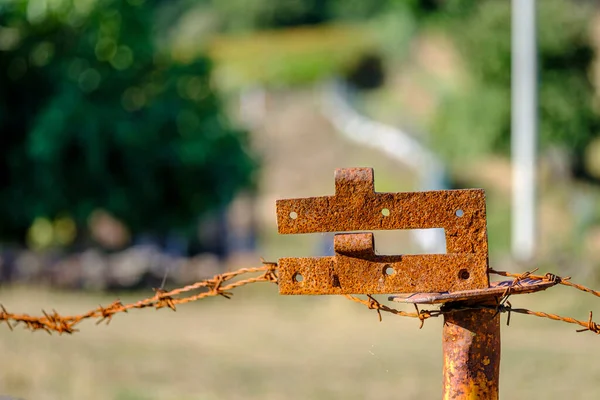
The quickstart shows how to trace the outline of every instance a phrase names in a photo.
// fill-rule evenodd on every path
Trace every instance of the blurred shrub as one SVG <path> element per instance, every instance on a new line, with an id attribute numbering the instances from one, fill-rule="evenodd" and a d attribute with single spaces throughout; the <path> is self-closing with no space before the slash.
<path id="1" fill-rule="evenodd" d="M 263 0 L 204 0 L 199 3 L 204 6 L 208 4 L 214 9 L 219 16 L 222 29 L 229 32 L 242 32 L 266 29 L 314 25 L 336 21 L 362 21 L 408 10 L 417 15 L 429 14 L 439 9 L 445 0 L 379 0 L 375 1 L 355 0 L 279 0 L 275 1 Z"/>
<path id="2" fill-rule="evenodd" d="M 209 15 L 213 25 L 222 34 L 210 44 L 210 56 L 216 60 L 219 86 L 229 89 L 257 83 L 275 86 L 303 85 L 345 73 L 364 57 L 383 53 L 396 55 L 404 54 L 409 45 L 409 39 L 415 28 L 413 14 L 414 9 L 419 0 L 390 0 L 374 1 L 352 0 L 283 0 L 274 2 L 262 0 L 207 0 L 195 3 L 194 12 L 199 16 L 184 22 L 184 26 L 178 28 L 179 36 L 175 39 L 178 54 L 185 58 L 187 53 L 192 53 L 204 45 L 190 35 Z"/>
<path id="3" fill-rule="evenodd" d="M 374 38 L 370 31 L 364 27 L 356 26 L 329 25 L 317 27 L 288 29 L 284 31 L 269 31 L 256 33 L 246 36 L 221 36 L 213 40 L 208 52 L 216 65 L 216 76 L 220 87 L 228 89 L 242 87 L 249 83 L 267 84 L 273 86 L 285 86 L 306 84 L 339 74 L 347 66 L 359 59 L 360 55 L 368 51 L 374 44 Z"/>
<path id="4" fill-rule="evenodd" d="M 449 0 L 436 11 L 445 15 L 445 19 L 439 19 L 453 36 L 472 78 L 468 90 L 448 96 L 442 106 L 432 128 L 434 136 L 433 145 L 450 160 L 462 160 L 466 156 L 479 156 L 492 152 L 508 152 L 510 141 L 511 2 L 500 1 Z M 554 144 L 570 150 L 577 168 L 587 145 L 598 132 L 598 116 L 593 109 L 594 90 L 588 74 L 592 64 L 593 54 L 589 33 L 591 11 L 588 6 L 567 0 L 546 0 L 537 2 L 537 30 L 539 50 L 539 137 L 541 149 Z"/>
<path id="5" fill-rule="evenodd" d="M 364 20 L 387 10 L 395 3 L 400 3 L 407 0 L 389 0 L 375 1 L 353 0 L 280 0 L 276 1 L 264 0 L 211 0 L 210 5 L 220 17 L 221 28 L 228 32 L 244 32 L 265 29 L 293 27 L 320 24 L 337 20 Z"/>
<path id="6" fill-rule="evenodd" d="M 255 164 L 247 152 L 246 133 L 232 129 L 223 114 L 221 104 L 211 88 L 211 65 L 207 57 L 199 57 L 186 65 L 178 64 L 158 50 L 153 22 L 159 1 L 127 0 L 61 0 L 0 2 L 0 233 L 3 237 L 22 240 L 30 224 L 38 217 L 51 218 L 70 216 L 82 224 L 95 209 L 105 209 L 126 223 L 133 232 L 191 229 L 200 214 L 227 203 L 238 189 L 249 184 Z"/>
<path id="7" fill-rule="evenodd" d="M 378 88 L 382 86 L 385 80 L 385 74 L 382 57 L 377 54 L 367 54 L 362 57 L 353 65 L 350 67 L 345 75 L 345 79 L 355 88 L 361 90 L 369 90 Z"/>
<path id="8" fill-rule="evenodd" d="M 325 0 L 279 0 L 275 1 L 265 0 L 213 0 L 209 3 L 221 17 L 221 24 L 226 31 L 232 32 L 249 31 L 268 28 L 319 24 L 329 19 L 327 10 L 329 1 Z"/>

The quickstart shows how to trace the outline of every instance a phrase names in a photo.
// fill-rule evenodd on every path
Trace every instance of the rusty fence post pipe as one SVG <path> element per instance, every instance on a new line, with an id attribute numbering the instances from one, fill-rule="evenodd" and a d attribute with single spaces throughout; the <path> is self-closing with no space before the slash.
<path id="1" fill-rule="evenodd" d="M 497 400 L 499 396 L 499 374 L 501 346 L 500 341 L 500 316 L 494 309 L 472 309 L 470 310 L 458 310 L 444 315 L 443 336 L 443 399 L 484 399 Z M 448 303 L 444 308 L 452 308 L 452 303 Z"/>

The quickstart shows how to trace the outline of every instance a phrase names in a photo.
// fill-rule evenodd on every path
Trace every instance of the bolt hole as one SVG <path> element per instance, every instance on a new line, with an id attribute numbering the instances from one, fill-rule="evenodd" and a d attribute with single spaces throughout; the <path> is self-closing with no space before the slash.
<path id="1" fill-rule="evenodd" d="M 341 286 L 338 275 L 333 275 L 332 280 L 332 286 L 335 287 L 341 287 Z"/>
<path id="2" fill-rule="evenodd" d="M 470 274 L 468 270 L 464 269 L 461 269 L 459 272 L 458 277 L 459 275 L 459 279 L 464 280 L 466 280 L 470 278 Z"/>
<path id="3" fill-rule="evenodd" d="M 294 220 L 298 218 L 298 214 L 296 212 L 292 211 L 289 215 L 291 219 L 295 219 Z"/>
<path id="4" fill-rule="evenodd" d="M 383 269 L 383 274 L 386 276 L 390 276 L 396 273 L 393 267 L 389 265 L 385 265 Z"/>
<path id="5" fill-rule="evenodd" d="M 304 278 L 300 273 L 295 273 L 293 277 L 293 280 L 298 283 L 303 282 Z"/>
<path id="6" fill-rule="evenodd" d="M 390 210 L 386 208 L 384 208 L 381 210 L 381 214 L 385 217 L 389 216 L 390 214 Z"/>
<path id="7" fill-rule="evenodd" d="M 458 209 L 455 213 L 457 217 L 462 217 L 464 215 L 464 211 L 462 209 Z"/>

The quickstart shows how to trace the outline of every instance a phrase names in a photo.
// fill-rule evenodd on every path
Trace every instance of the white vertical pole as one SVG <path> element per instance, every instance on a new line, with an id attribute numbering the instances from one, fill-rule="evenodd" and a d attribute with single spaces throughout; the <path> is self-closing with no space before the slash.
<path id="1" fill-rule="evenodd" d="M 536 18 L 536 0 L 512 0 L 512 118 L 511 149 L 513 180 L 512 203 L 512 256 L 521 261 L 531 260 L 535 256 L 536 226 L 536 212 L 535 207 L 536 185 L 536 175 L 535 171 L 537 139 L 537 71 Z"/>

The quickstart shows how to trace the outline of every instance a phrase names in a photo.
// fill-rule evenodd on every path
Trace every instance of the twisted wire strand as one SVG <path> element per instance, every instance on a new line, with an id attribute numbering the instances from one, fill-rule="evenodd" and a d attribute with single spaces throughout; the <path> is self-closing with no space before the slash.
<path id="1" fill-rule="evenodd" d="M 56 332 L 69 334 L 79 331 L 74 327 L 86 319 L 97 319 L 96 325 L 104 322 L 109 323 L 114 315 L 118 313 L 125 313 L 132 309 L 153 308 L 158 309 L 166 307 L 176 311 L 176 305 L 183 304 L 218 295 L 228 298 L 232 295 L 231 290 L 249 284 L 261 282 L 277 282 L 276 268 L 270 262 L 262 266 L 254 268 L 246 268 L 235 271 L 217 275 L 212 278 L 169 291 L 165 291 L 161 289 L 155 289 L 155 295 L 130 304 L 123 304 L 119 299 L 107 306 L 100 306 L 83 314 L 63 316 L 53 309 L 52 314 L 42 310 L 42 316 L 31 316 L 27 314 L 17 314 L 8 312 L 4 306 L 0 305 L 0 323 L 5 322 L 11 330 L 20 323 L 31 331 L 43 330 L 49 333 Z M 261 275 L 225 284 L 224 283 L 245 274 L 263 272 Z M 184 297 L 173 297 L 181 294 L 206 287 L 207 291 Z"/>

